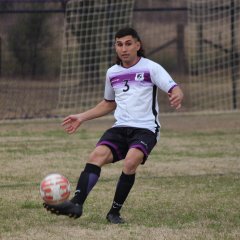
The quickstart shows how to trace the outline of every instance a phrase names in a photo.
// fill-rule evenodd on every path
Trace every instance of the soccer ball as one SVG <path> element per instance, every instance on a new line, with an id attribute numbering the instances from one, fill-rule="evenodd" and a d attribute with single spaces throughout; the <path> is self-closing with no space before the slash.
<path id="1" fill-rule="evenodd" d="M 70 194 L 70 184 L 67 178 L 60 174 L 56 173 L 52 174 L 50 174 L 45 177 L 42 181 L 40 185 L 40 194 L 42 198 L 44 201 L 45 202 L 49 204 L 58 204 L 63 202 L 68 199 L 68 198 Z"/>

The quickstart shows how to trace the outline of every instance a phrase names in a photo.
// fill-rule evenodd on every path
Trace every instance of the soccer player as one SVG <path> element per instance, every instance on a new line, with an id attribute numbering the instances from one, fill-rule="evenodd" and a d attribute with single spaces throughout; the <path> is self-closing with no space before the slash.
<path id="1" fill-rule="evenodd" d="M 106 164 L 113 163 L 117 161 L 123 160 L 123 167 L 122 172 L 116 187 L 115 195 L 113 199 L 112 205 L 106 217 L 109 222 L 115 224 L 125 223 L 120 214 L 120 211 L 135 181 L 135 175 L 139 165 L 144 164 L 158 140 L 160 125 L 158 117 L 159 111 L 157 97 L 157 88 L 161 89 L 168 97 L 171 106 L 176 109 L 180 108 L 184 93 L 162 66 L 146 58 L 145 58 L 141 40 L 137 32 L 131 28 L 123 28 L 118 31 L 115 36 L 115 48 L 117 56 L 116 64 L 109 68 L 106 74 L 106 78 L 104 99 L 93 108 L 84 112 L 66 117 L 62 124 L 68 134 L 74 133 L 83 122 L 100 117 L 110 113 L 115 110 L 114 115 L 116 120 L 114 125 L 103 134 L 89 158 L 83 171 L 81 172 L 74 196 L 71 200 L 66 201 L 58 205 L 51 205 L 44 203 L 45 208 L 55 214 L 60 215 L 66 215 L 70 217 L 77 218 L 82 215 L 82 207 L 89 193 L 97 182 L 99 178 L 102 167 Z"/>

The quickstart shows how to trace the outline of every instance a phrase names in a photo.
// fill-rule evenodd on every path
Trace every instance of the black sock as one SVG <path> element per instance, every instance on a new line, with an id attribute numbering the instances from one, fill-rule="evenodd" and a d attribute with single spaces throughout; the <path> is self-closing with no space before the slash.
<path id="1" fill-rule="evenodd" d="M 110 213 L 116 213 L 118 214 L 132 187 L 134 183 L 135 179 L 135 174 L 130 175 L 126 175 L 123 171 L 119 179 L 116 190 L 112 206 L 109 212 Z"/>
<path id="2" fill-rule="evenodd" d="M 99 166 L 93 164 L 87 163 L 84 170 L 80 175 L 76 189 L 75 194 L 75 195 L 71 201 L 82 205 L 86 199 L 89 193 L 98 181 L 100 175 L 101 169 Z"/>

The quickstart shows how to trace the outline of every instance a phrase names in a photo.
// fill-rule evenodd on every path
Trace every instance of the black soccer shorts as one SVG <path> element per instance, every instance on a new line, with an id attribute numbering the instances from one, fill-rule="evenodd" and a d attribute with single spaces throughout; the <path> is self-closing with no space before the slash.
<path id="1" fill-rule="evenodd" d="M 115 162 L 121 160 L 125 158 L 127 153 L 130 148 L 136 148 L 142 151 L 144 155 L 144 158 L 142 164 L 144 164 L 153 148 L 156 145 L 157 141 L 156 135 L 151 131 L 147 129 L 142 128 L 128 127 L 114 127 L 107 130 L 100 139 L 96 145 L 97 146 L 101 145 L 105 145 L 109 147 L 111 149 L 113 156 L 113 162 Z"/>

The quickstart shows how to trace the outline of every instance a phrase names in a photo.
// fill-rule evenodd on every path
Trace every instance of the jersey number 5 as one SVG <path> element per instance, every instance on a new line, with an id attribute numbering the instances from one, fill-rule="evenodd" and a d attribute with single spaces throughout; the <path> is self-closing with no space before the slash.
<path id="1" fill-rule="evenodd" d="M 123 92 L 127 92 L 129 89 L 130 88 L 128 84 L 128 80 L 124 80 L 125 84 L 124 86 L 127 87 L 123 89 Z"/>

